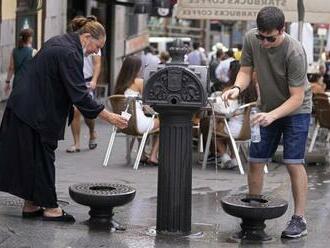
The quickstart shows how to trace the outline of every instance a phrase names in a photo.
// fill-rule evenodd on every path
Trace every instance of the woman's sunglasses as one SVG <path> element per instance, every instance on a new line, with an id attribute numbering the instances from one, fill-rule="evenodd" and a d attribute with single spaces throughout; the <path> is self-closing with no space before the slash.
<path id="1" fill-rule="evenodd" d="M 276 35 L 272 36 L 264 36 L 260 34 L 256 34 L 256 38 L 263 41 L 264 40 L 266 39 L 268 42 L 272 42 L 271 43 L 276 41 Z"/>

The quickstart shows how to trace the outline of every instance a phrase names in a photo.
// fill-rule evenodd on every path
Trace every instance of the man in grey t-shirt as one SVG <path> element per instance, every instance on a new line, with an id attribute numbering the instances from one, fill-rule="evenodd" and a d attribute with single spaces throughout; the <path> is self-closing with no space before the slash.
<path id="1" fill-rule="evenodd" d="M 311 93 L 307 77 L 307 68 L 306 55 L 300 43 L 284 32 L 284 26 L 285 20 L 283 12 L 278 7 L 265 7 L 257 14 L 257 29 L 253 29 L 246 33 L 241 60 L 241 67 L 234 86 L 223 94 L 224 101 L 233 98 L 237 98 L 241 91 L 247 88 L 252 78 L 252 71 L 256 72 L 260 93 L 260 112 L 253 119 L 253 124 L 260 124 L 261 141 L 257 143 L 252 143 L 250 147 L 248 181 L 250 194 L 260 195 L 262 191 L 263 179 L 263 170 L 264 164 L 270 162 L 273 154 L 276 150 L 282 135 L 284 148 L 283 155 L 284 162 L 287 166 L 291 181 L 294 204 L 294 214 L 286 229 L 282 233 L 282 238 L 297 238 L 307 234 L 306 222 L 304 215 L 307 187 L 307 177 L 304 165 L 304 156 L 311 111 Z"/>

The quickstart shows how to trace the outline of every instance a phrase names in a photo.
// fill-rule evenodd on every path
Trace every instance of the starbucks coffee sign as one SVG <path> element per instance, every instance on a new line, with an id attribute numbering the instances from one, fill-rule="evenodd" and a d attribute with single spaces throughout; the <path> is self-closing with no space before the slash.
<path id="1" fill-rule="evenodd" d="M 233 20 L 255 20 L 258 12 L 262 7 L 269 6 L 276 6 L 283 10 L 287 21 L 293 22 L 298 20 L 297 0 L 179 0 L 176 13 L 176 17 L 183 19 L 210 19 Z M 329 0 L 304 0 L 305 10 L 305 21 L 313 23 L 330 23 L 330 4 Z"/>

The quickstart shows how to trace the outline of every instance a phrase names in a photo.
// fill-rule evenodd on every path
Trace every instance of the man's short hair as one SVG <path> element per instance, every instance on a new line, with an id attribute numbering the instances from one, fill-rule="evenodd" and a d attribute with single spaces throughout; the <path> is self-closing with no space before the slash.
<path id="1" fill-rule="evenodd" d="M 216 57 L 219 58 L 221 58 L 222 57 L 224 53 L 222 49 L 218 49 L 216 53 Z"/>
<path id="2" fill-rule="evenodd" d="M 285 22 L 285 18 L 284 14 L 282 10 L 276 7 L 272 6 L 268 6 L 263 8 L 258 12 L 258 13 L 256 21 L 258 30 L 262 32 L 270 32 L 276 29 L 280 31 L 281 30 L 283 29 Z"/>
<path id="3" fill-rule="evenodd" d="M 230 57 L 234 57 L 234 53 L 232 49 L 229 49 L 226 53 L 227 56 Z"/>
<path id="4" fill-rule="evenodd" d="M 145 47 L 144 51 L 144 55 L 145 54 L 151 53 L 154 54 L 154 48 L 150 46 L 146 46 L 148 47 Z"/>
<path id="5" fill-rule="evenodd" d="M 200 46 L 199 42 L 194 42 L 193 45 L 193 49 L 196 50 L 197 50 Z"/>

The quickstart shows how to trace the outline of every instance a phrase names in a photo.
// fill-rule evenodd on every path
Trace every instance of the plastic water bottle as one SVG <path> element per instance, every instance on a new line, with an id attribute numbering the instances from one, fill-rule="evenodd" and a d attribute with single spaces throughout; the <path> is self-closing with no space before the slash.
<path id="1" fill-rule="evenodd" d="M 260 131 L 260 127 L 259 123 L 252 125 L 251 123 L 251 142 L 256 143 L 260 142 L 261 140 Z M 252 109 L 251 107 L 250 115 L 250 119 L 251 121 L 253 117 L 255 117 L 253 116 L 259 112 L 259 111 L 257 107 L 253 107 Z"/>

